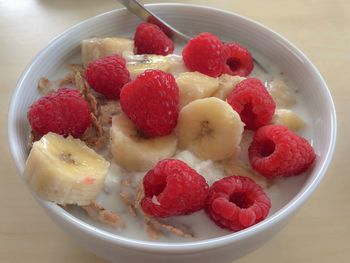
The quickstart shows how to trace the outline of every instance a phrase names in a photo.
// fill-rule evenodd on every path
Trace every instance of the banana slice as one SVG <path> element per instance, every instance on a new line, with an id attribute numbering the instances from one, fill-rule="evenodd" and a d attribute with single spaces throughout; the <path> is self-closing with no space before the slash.
<path id="1" fill-rule="evenodd" d="M 279 109 L 277 110 L 276 110 L 272 120 L 273 125 L 274 124 L 282 125 L 286 126 L 293 131 L 296 132 L 303 129 L 305 127 L 305 123 L 296 113 L 291 110 L 283 109 Z"/>
<path id="2" fill-rule="evenodd" d="M 191 102 L 180 111 L 176 133 L 178 135 L 179 147 L 183 149 L 189 149 L 202 159 L 221 160 L 232 156 L 238 148 L 241 139 L 244 126 L 240 119 L 238 113 L 233 110 L 231 106 L 224 101 L 214 97 L 199 99 Z"/>
<path id="3" fill-rule="evenodd" d="M 165 72 L 168 72 L 170 68 L 170 62 L 167 57 L 168 56 L 152 55 L 131 55 L 131 56 L 126 57 L 127 63 L 127 68 L 129 71 L 131 79 L 135 79 L 138 75 L 144 72 L 145 70 L 150 69 L 156 69 L 161 70 Z"/>
<path id="4" fill-rule="evenodd" d="M 173 156 L 176 152 L 177 140 L 176 136 L 173 134 L 167 136 L 152 138 L 143 138 L 131 120 L 124 114 L 121 114 L 112 118 L 112 125 L 110 129 L 111 145 L 111 151 L 115 161 L 118 164 L 129 171 L 146 171 L 152 168 L 160 160 Z"/>
<path id="5" fill-rule="evenodd" d="M 170 66 L 170 67 L 168 72 L 170 73 L 176 78 L 182 73 L 187 72 L 189 71 L 185 65 L 181 56 L 174 54 L 170 54 L 166 56 L 169 62 Z"/>
<path id="6" fill-rule="evenodd" d="M 91 61 L 107 56 L 114 54 L 117 54 L 122 56 L 125 52 L 129 53 L 133 53 L 134 47 L 134 41 L 129 39 L 123 38 L 93 38 L 87 39 L 82 41 L 81 46 L 81 56 L 84 67 L 86 67 Z"/>
<path id="7" fill-rule="evenodd" d="M 34 143 L 26 163 L 24 175 L 32 190 L 38 194 L 43 199 L 63 205 L 70 204 L 87 205 L 94 201 L 101 190 L 110 164 L 102 157 L 80 140 L 71 137 L 65 138 L 62 136 L 52 133 L 48 133 L 38 141 Z"/>
<path id="8" fill-rule="evenodd" d="M 260 175 L 255 173 L 252 169 L 242 162 L 236 158 L 229 158 L 227 159 L 222 161 L 221 164 L 222 164 L 224 168 L 224 172 L 226 176 L 237 175 L 244 176 L 248 177 L 252 179 L 263 188 L 268 188 L 269 184 L 268 180 L 264 177 Z"/>
<path id="9" fill-rule="evenodd" d="M 267 87 L 267 89 L 278 107 L 285 108 L 291 107 L 296 104 L 296 100 L 295 99 L 290 92 L 288 87 L 286 83 L 283 81 L 279 79 L 275 79 L 269 83 Z"/>
<path id="10" fill-rule="evenodd" d="M 154 55 L 134 55 L 130 53 L 125 53 L 124 56 L 127 62 L 127 68 L 129 71 L 131 79 L 135 79 L 138 75 L 149 69 L 155 69 L 170 73 L 176 76 L 183 72 L 187 71 L 187 70 L 183 62 L 182 57 L 174 54 L 166 55 L 168 56 Z"/>
<path id="11" fill-rule="evenodd" d="M 239 83 L 243 80 L 246 79 L 245 77 L 228 75 L 229 74 L 224 74 L 220 76 L 218 80 L 219 82 L 219 86 L 217 90 L 211 95 L 214 97 L 216 97 L 223 100 L 227 100 L 226 99 L 231 92 L 236 86 Z"/>
<path id="12" fill-rule="evenodd" d="M 218 89 L 219 85 L 218 79 L 210 77 L 201 73 L 197 72 L 183 72 L 176 78 L 176 82 L 179 88 L 180 94 L 180 109 L 192 101 L 208 97 L 212 94 Z"/>

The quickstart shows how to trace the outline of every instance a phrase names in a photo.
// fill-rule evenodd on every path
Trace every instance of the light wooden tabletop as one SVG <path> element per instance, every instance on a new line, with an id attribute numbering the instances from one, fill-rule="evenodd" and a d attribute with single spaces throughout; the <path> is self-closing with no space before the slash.
<path id="1" fill-rule="evenodd" d="M 178 2 L 205 5 L 236 12 L 264 24 L 283 35 L 297 46 L 312 60 L 327 81 L 337 108 L 338 120 L 338 141 L 334 157 L 326 177 L 312 197 L 293 219 L 287 227 L 272 240 L 259 249 L 237 261 L 238 263 L 267 262 L 301 263 L 350 262 L 350 181 L 348 156 L 350 148 L 350 129 L 348 113 L 350 102 L 350 25 L 350 0 L 246 0 L 242 1 L 222 0 L 183 0 Z M 44 0 L 0 0 L 0 123 L 1 127 L 0 134 L 1 155 L 0 162 L 1 175 L 0 194 L 0 262 L 28 263 L 33 262 L 100 263 L 105 262 L 83 249 L 55 226 L 34 201 L 19 177 L 10 156 L 7 144 L 7 110 L 9 101 L 17 80 L 27 64 L 50 40 L 71 26 L 95 15 L 120 7 L 116 0 L 86 0 L 66 1 Z M 142 1 L 145 3 L 161 2 L 161 1 Z"/>

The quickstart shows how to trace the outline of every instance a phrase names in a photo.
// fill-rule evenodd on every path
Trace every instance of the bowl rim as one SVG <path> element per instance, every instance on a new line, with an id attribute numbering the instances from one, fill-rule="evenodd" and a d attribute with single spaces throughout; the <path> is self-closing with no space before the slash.
<path id="1" fill-rule="evenodd" d="M 325 81 L 317 69 L 303 52 L 281 35 L 269 28 L 251 19 L 235 13 L 211 7 L 193 4 L 171 3 L 146 4 L 149 8 L 175 7 L 186 8 L 197 10 L 211 11 L 225 15 L 232 16 L 261 29 L 264 33 L 269 34 L 283 43 L 293 53 L 303 60 L 321 83 L 323 94 L 327 101 L 327 106 L 331 118 L 329 129 L 330 134 L 324 163 L 321 166 L 312 180 L 308 183 L 284 206 L 268 218 L 257 224 L 244 230 L 219 237 L 190 242 L 174 243 L 169 243 L 137 240 L 120 236 L 101 229 L 85 222 L 75 217 L 59 206 L 53 203 L 42 200 L 32 193 L 41 206 L 67 223 L 75 227 L 91 236 L 126 248 L 136 249 L 143 251 L 164 253 L 171 252 L 196 252 L 215 248 L 231 244 L 240 240 L 248 238 L 255 234 L 260 233 L 270 228 L 275 224 L 284 220 L 294 213 L 310 196 L 314 191 L 324 176 L 333 156 L 335 146 L 337 131 L 336 113 L 334 104 L 329 90 Z M 23 179 L 24 163 L 21 163 L 16 157 L 17 153 L 17 149 L 16 131 L 15 110 L 21 88 L 22 85 L 31 68 L 54 43 L 75 29 L 98 18 L 108 15 L 113 15 L 124 12 L 127 12 L 125 8 L 120 8 L 103 13 L 87 19 L 69 28 L 49 42 L 32 60 L 25 69 L 20 77 L 12 94 L 10 104 L 8 110 L 8 143 L 11 154 L 21 178 Z"/>

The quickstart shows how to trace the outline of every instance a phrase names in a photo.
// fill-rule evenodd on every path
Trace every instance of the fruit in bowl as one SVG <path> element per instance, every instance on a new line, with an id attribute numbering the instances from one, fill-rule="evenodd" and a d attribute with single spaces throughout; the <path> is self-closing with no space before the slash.
<path id="1" fill-rule="evenodd" d="M 184 22 L 196 14 L 196 21 L 204 27 L 208 22 L 203 18 L 212 12 L 225 29 L 228 22 L 241 25 L 247 34 L 228 27 L 229 37 L 246 44 L 255 43 L 251 50 L 254 55 L 264 55 L 266 63 L 275 77 L 282 70 L 290 82 L 274 81 L 256 70 L 245 78 L 221 74 L 228 68 L 221 64 L 212 75 L 198 67 L 201 73 L 188 72 L 173 55 L 139 55 L 130 63 L 117 59 L 111 63 L 126 76 L 119 95 L 122 109 L 109 101 L 105 89 L 97 89 L 101 96 L 88 89 L 80 69 L 75 68 L 66 80 L 82 90 L 82 95 L 89 105 L 90 114 L 88 130 L 72 135 L 95 147 L 96 153 L 112 160 L 102 193 L 92 205 L 86 204 L 96 199 L 93 194 L 86 203 L 65 201 L 61 204 L 81 204 L 85 211 L 68 206 L 64 209 L 50 202 L 39 200 L 50 216 L 84 245 L 106 259 L 117 260 L 161 262 L 164 256 L 171 255 L 168 260 L 174 262 L 194 259 L 209 260 L 230 260 L 250 251 L 277 232 L 311 193 L 322 177 L 329 162 L 335 139 L 334 109 L 326 86 L 319 74 L 305 56 L 278 35 L 241 17 L 221 11 L 183 5 L 168 6 L 154 5 L 153 9 L 161 14 L 181 13 L 174 23 L 180 28 L 184 26 Z M 9 119 L 10 141 L 14 157 L 22 173 L 29 151 L 25 147 L 29 127 L 25 117 L 28 109 L 40 96 L 35 86 L 42 75 L 54 80 L 64 63 L 73 61 L 65 56 L 91 35 L 97 35 L 101 38 L 118 36 L 122 29 L 113 27 L 115 20 L 123 21 L 124 10 L 118 10 L 90 20 L 67 32 L 40 54 L 22 78 L 13 99 Z M 259 186 L 250 179 L 226 176 L 252 174 L 249 168 L 248 154 L 253 167 L 269 178 L 297 173 L 288 171 L 288 165 L 282 169 L 271 169 L 278 164 L 265 164 L 262 159 L 274 152 L 280 142 L 292 140 L 306 146 L 291 145 L 291 151 L 297 153 L 298 161 L 293 163 L 298 173 L 308 170 L 304 175 L 277 180 L 272 184 L 263 177 L 253 174 Z M 155 99 L 157 112 L 143 104 L 142 99 L 153 93 L 142 93 L 143 82 L 153 88 L 155 77 L 159 86 L 166 82 L 165 100 Z M 250 118 L 256 100 L 247 89 L 254 84 L 254 90 L 262 90 L 258 95 L 267 94 L 268 99 L 262 99 L 267 106 L 260 118 Z M 273 134 L 286 129 L 276 125 L 268 126 L 271 121 L 285 125 L 292 121 L 294 132 L 288 130 L 286 139 Z M 112 157 L 98 146 L 105 143 L 102 134 L 111 134 Z M 128 188 L 143 178 L 144 189 L 134 193 Z M 298 96 L 277 96 L 285 87 L 293 95 L 293 87 L 298 87 Z M 83 175 L 81 182 L 88 187 L 100 180 Z M 309 140 L 317 156 L 315 163 L 309 168 L 314 159 L 313 151 L 309 144 L 295 135 L 299 132 Z M 48 136 L 36 131 L 33 148 Z M 151 124 L 141 114 L 150 109 L 155 114 Z M 102 112 L 113 113 L 112 124 L 109 117 L 98 119 L 95 114 Z M 65 154 L 60 156 L 64 162 L 71 163 L 77 162 L 74 157 Z M 243 212 L 234 217 L 233 203 L 239 206 Z M 131 34 L 136 29 L 131 23 L 122 28 Z M 124 154 L 118 154 L 118 149 L 127 143 L 136 150 L 125 147 Z M 157 65 L 157 70 L 142 72 L 147 68 L 144 64 Z M 286 102 L 297 101 L 296 107 L 280 107 Z M 253 42 L 256 36 L 267 37 L 266 42 Z M 201 82 L 195 90 L 195 94 L 190 94 L 191 84 Z M 179 181 L 185 187 L 175 188 L 171 180 Z M 232 223 L 223 220 L 222 216 L 239 219 Z M 110 133 L 104 133 L 102 123 L 110 126 Z M 150 241 L 145 226 L 152 238 L 161 238 L 157 241 Z M 139 207 L 130 201 L 133 196 L 138 201 Z M 79 139 L 59 137 L 63 140 L 75 141 Z M 92 24 L 96 25 L 93 32 L 88 31 Z M 139 224 L 143 218 L 147 219 L 144 226 Z M 188 184 L 188 178 L 197 183 L 193 185 Z M 43 61 L 55 66 L 44 67 Z M 165 112 L 169 113 L 170 119 L 161 115 Z M 196 130 L 196 123 L 205 126 Z M 251 77 L 257 77 L 264 82 L 258 82 Z M 67 121 L 76 126 L 79 121 Z M 257 130 L 253 138 L 250 129 Z M 228 193 L 222 194 L 222 184 Z M 300 123 L 306 124 L 302 131 L 295 127 L 304 127 Z M 216 141 L 213 131 L 220 135 Z M 240 190 L 234 194 L 230 193 L 232 189 Z M 170 183 L 164 189 L 164 180 Z M 276 104 L 279 111 L 274 115 Z M 299 124 L 287 117 L 292 116 Z M 159 151 L 153 152 L 156 144 Z M 109 164 L 101 160 L 106 168 Z M 105 171 L 99 178 L 106 177 Z M 82 33 L 76 36 L 76 30 Z M 272 206 L 268 216 L 270 202 Z M 178 233 L 181 238 L 171 233 Z"/>

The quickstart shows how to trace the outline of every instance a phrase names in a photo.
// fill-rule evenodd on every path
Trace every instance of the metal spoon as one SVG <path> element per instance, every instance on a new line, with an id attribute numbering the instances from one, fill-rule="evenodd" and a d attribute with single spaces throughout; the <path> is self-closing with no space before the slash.
<path id="1" fill-rule="evenodd" d="M 147 22 L 152 17 L 153 20 L 155 20 L 170 32 L 171 32 L 172 38 L 175 41 L 184 42 L 188 42 L 192 37 L 185 34 L 179 31 L 173 27 L 146 8 L 136 0 L 117 0 L 126 7 L 129 11 L 137 16 L 141 19 Z"/>
<path id="2" fill-rule="evenodd" d="M 184 42 L 188 42 L 189 40 L 193 38 L 193 36 L 189 36 L 179 31 L 162 19 L 160 18 L 156 15 L 146 8 L 136 0 L 118 0 L 121 4 L 125 6 L 129 11 L 137 16 L 141 19 L 147 22 L 152 17 L 153 21 L 157 21 L 159 25 L 160 24 L 170 32 L 174 41 Z M 268 72 L 265 67 L 264 68 L 260 62 L 259 62 L 254 58 L 253 57 L 254 62 L 260 69 L 266 73 L 268 73 Z"/>

